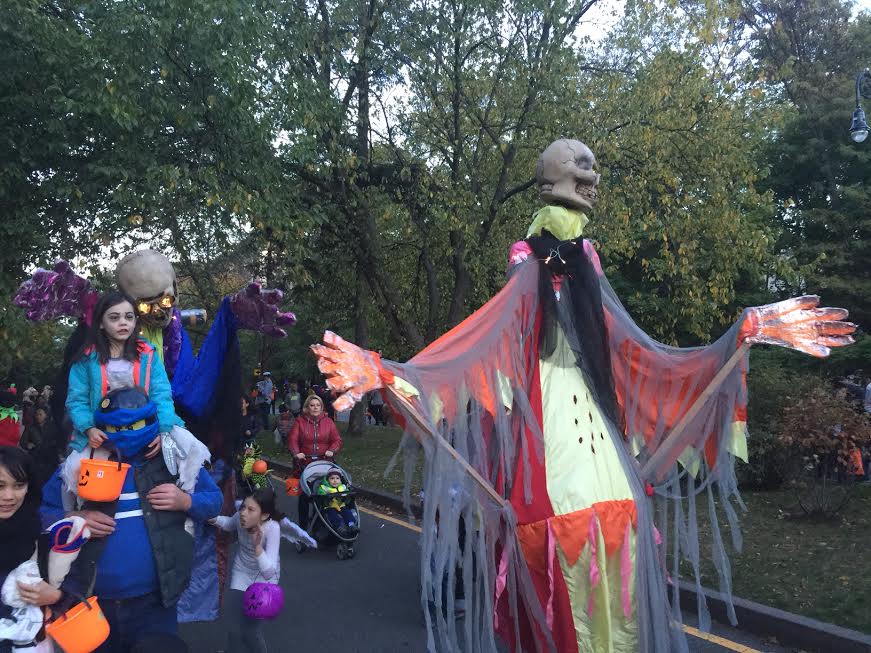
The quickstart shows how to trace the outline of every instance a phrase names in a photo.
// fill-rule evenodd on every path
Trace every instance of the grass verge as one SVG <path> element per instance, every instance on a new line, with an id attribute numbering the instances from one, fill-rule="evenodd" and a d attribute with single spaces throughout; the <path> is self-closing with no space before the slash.
<path id="1" fill-rule="evenodd" d="M 729 552 L 732 568 L 734 595 L 788 611 L 871 634 L 871 577 L 869 573 L 868 552 L 871 539 L 871 486 L 863 485 L 857 488 L 856 495 L 836 519 L 828 522 L 814 521 L 792 517 L 799 512 L 794 494 L 786 490 L 759 492 L 746 491 L 741 493 L 749 511 L 739 517 L 744 543 L 742 553 Z M 703 565 L 703 582 L 707 587 L 717 588 L 716 575 L 712 565 Z M 705 525 L 700 521 L 700 530 L 705 531 Z"/>

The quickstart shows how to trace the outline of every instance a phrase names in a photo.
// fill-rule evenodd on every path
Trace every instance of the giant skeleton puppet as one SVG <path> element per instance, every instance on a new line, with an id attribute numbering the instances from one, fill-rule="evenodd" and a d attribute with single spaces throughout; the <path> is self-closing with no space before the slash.
<path id="1" fill-rule="evenodd" d="M 826 357 L 830 347 L 850 344 L 855 325 L 845 322 L 846 310 L 818 307 L 818 298 L 809 296 L 747 310 L 722 338 L 707 347 L 675 348 L 654 341 L 633 322 L 606 279 L 593 246 L 580 235 L 597 198 L 595 160 L 589 148 L 575 140 L 559 140 L 540 156 L 535 176 L 545 206 L 536 213 L 526 239 L 511 246 L 508 281 L 502 290 L 471 316 L 404 364 L 383 360 L 327 331 L 323 345 L 312 346 L 331 389 L 341 394 L 333 405 L 344 410 L 373 389 L 382 388 L 425 454 L 425 498 L 422 556 L 423 604 L 447 608 L 426 611 L 429 649 L 492 651 L 498 638 L 515 651 L 658 653 L 687 651 L 676 588 L 681 558 L 689 561 L 699 588 L 700 550 L 711 551 L 723 593 L 730 596 L 730 572 L 717 517 L 727 517 L 734 545 L 741 546 L 734 503 L 740 504 L 734 473 L 734 457 L 746 458 L 746 376 L 750 343 L 770 343 Z M 456 575 L 464 580 L 466 620 L 461 629 L 452 618 Z M 696 520 L 699 510 L 709 511 L 712 541 L 702 548 Z M 702 624 L 709 623 L 704 603 L 699 604 Z"/>
<path id="2" fill-rule="evenodd" d="M 176 409 L 188 427 L 209 449 L 166 436 L 163 440 L 163 453 L 169 470 L 178 470 L 182 483 L 185 469 L 194 474 L 204 459 L 211 458 L 211 473 L 225 493 L 225 508 L 232 507 L 232 477 L 230 461 L 236 452 L 241 431 L 239 401 L 241 373 L 237 332 L 239 328 L 254 330 L 276 338 L 286 336 L 283 326 L 295 324 L 295 315 L 278 310 L 283 296 L 280 290 L 262 289 L 256 281 L 234 295 L 224 298 L 211 327 L 196 356 L 183 326 L 182 312 L 178 310 L 176 274 L 170 262 L 162 253 L 147 249 L 129 254 L 118 263 L 115 276 L 119 287 L 134 299 L 142 333 L 160 352 L 171 382 Z M 87 280 L 76 275 L 65 261 L 58 261 L 52 270 L 37 270 L 31 279 L 23 282 L 13 302 L 24 309 L 28 318 L 37 321 L 67 316 L 78 318 L 81 324 L 68 343 L 64 369 L 68 372 L 71 357 L 80 346 L 98 294 Z M 219 580 L 226 572 L 226 542 L 217 547 L 214 528 L 198 524 L 191 584 L 179 602 L 179 620 L 184 621 L 212 620 L 218 618 Z M 66 395 L 66 377 L 63 373 L 57 385 L 54 410 L 58 419 L 62 419 Z"/>

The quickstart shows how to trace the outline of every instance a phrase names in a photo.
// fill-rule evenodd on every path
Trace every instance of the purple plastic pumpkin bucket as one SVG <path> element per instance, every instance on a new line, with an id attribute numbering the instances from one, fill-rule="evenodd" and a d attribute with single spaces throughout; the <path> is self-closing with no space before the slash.
<path id="1" fill-rule="evenodd" d="M 243 612 L 245 616 L 254 619 L 274 619 L 280 612 L 284 603 L 283 591 L 279 585 L 270 583 L 257 582 L 250 585 L 245 592 L 243 600 Z"/>

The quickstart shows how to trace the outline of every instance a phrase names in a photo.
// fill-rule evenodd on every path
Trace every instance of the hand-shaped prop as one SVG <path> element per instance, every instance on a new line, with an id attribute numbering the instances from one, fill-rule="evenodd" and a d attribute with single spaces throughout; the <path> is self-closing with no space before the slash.
<path id="1" fill-rule="evenodd" d="M 318 368 L 326 377 L 327 386 L 335 393 L 342 393 L 332 404 L 337 411 L 348 410 L 367 393 L 391 384 L 394 376 L 382 367 L 379 354 L 366 350 L 346 341 L 332 331 L 325 331 L 323 338 L 324 345 L 316 344 L 310 346 L 317 359 Z"/>
<path id="2" fill-rule="evenodd" d="M 411 403 L 393 387 L 394 375 L 383 368 L 379 355 L 375 352 L 364 350 L 330 331 L 325 331 L 323 338 L 325 345 L 315 344 L 311 348 L 318 360 L 318 367 L 327 378 L 327 385 L 332 391 L 343 393 L 332 403 L 337 412 L 350 408 L 369 391 L 384 387 L 391 396 L 393 405 L 400 409 L 404 415 L 416 424 L 422 434 L 427 435 L 447 451 L 468 474 L 502 507 L 508 504 L 485 479 L 425 420 Z M 417 432 L 411 431 L 417 437 Z"/>
<path id="3" fill-rule="evenodd" d="M 88 280 L 75 274 L 67 261 L 58 260 L 52 270 L 37 269 L 31 278 L 22 283 L 13 299 L 15 305 L 25 310 L 26 317 L 33 321 L 45 321 L 64 316 L 85 319 L 89 324 L 91 313 L 98 296 Z"/>
<path id="4" fill-rule="evenodd" d="M 752 344 L 769 344 L 794 349 L 818 357 L 825 357 L 829 355 L 832 347 L 838 347 L 851 344 L 855 341 L 851 335 L 858 326 L 845 320 L 849 311 L 839 308 L 818 308 L 819 296 L 808 295 L 758 307 L 747 310 L 739 335 L 739 341 L 746 341 Z"/>
<path id="5" fill-rule="evenodd" d="M 231 297 L 231 308 L 240 328 L 257 331 L 269 336 L 281 338 L 286 337 L 287 333 L 282 327 L 295 325 L 297 316 L 291 312 L 281 312 L 278 307 L 283 298 L 283 293 L 277 289 L 264 289 L 258 281 L 254 281 Z"/>
<path id="6" fill-rule="evenodd" d="M 818 308 L 819 296 L 809 295 L 749 309 L 745 312 L 738 336 L 739 347 L 719 371 L 682 418 L 673 428 L 654 454 L 642 466 L 642 478 L 656 481 L 662 462 L 670 456 L 670 444 L 677 441 L 705 403 L 716 391 L 747 352 L 751 344 L 770 344 L 794 349 L 818 357 L 829 356 L 831 347 L 847 346 L 855 341 L 851 335 L 858 326 L 844 320 L 848 315 L 848 310 L 837 308 Z"/>

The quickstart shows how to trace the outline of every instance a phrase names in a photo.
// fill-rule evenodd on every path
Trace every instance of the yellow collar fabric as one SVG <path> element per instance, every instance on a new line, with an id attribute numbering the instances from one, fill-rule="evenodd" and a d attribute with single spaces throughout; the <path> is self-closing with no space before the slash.
<path id="1" fill-rule="evenodd" d="M 527 238 L 541 235 L 542 230 L 547 230 L 560 240 L 570 240 L 580 237 L 589 220 L 584 213 L 555 205 L 548 205 L 536 212 L 532 223 L 527 233 Z"/>

